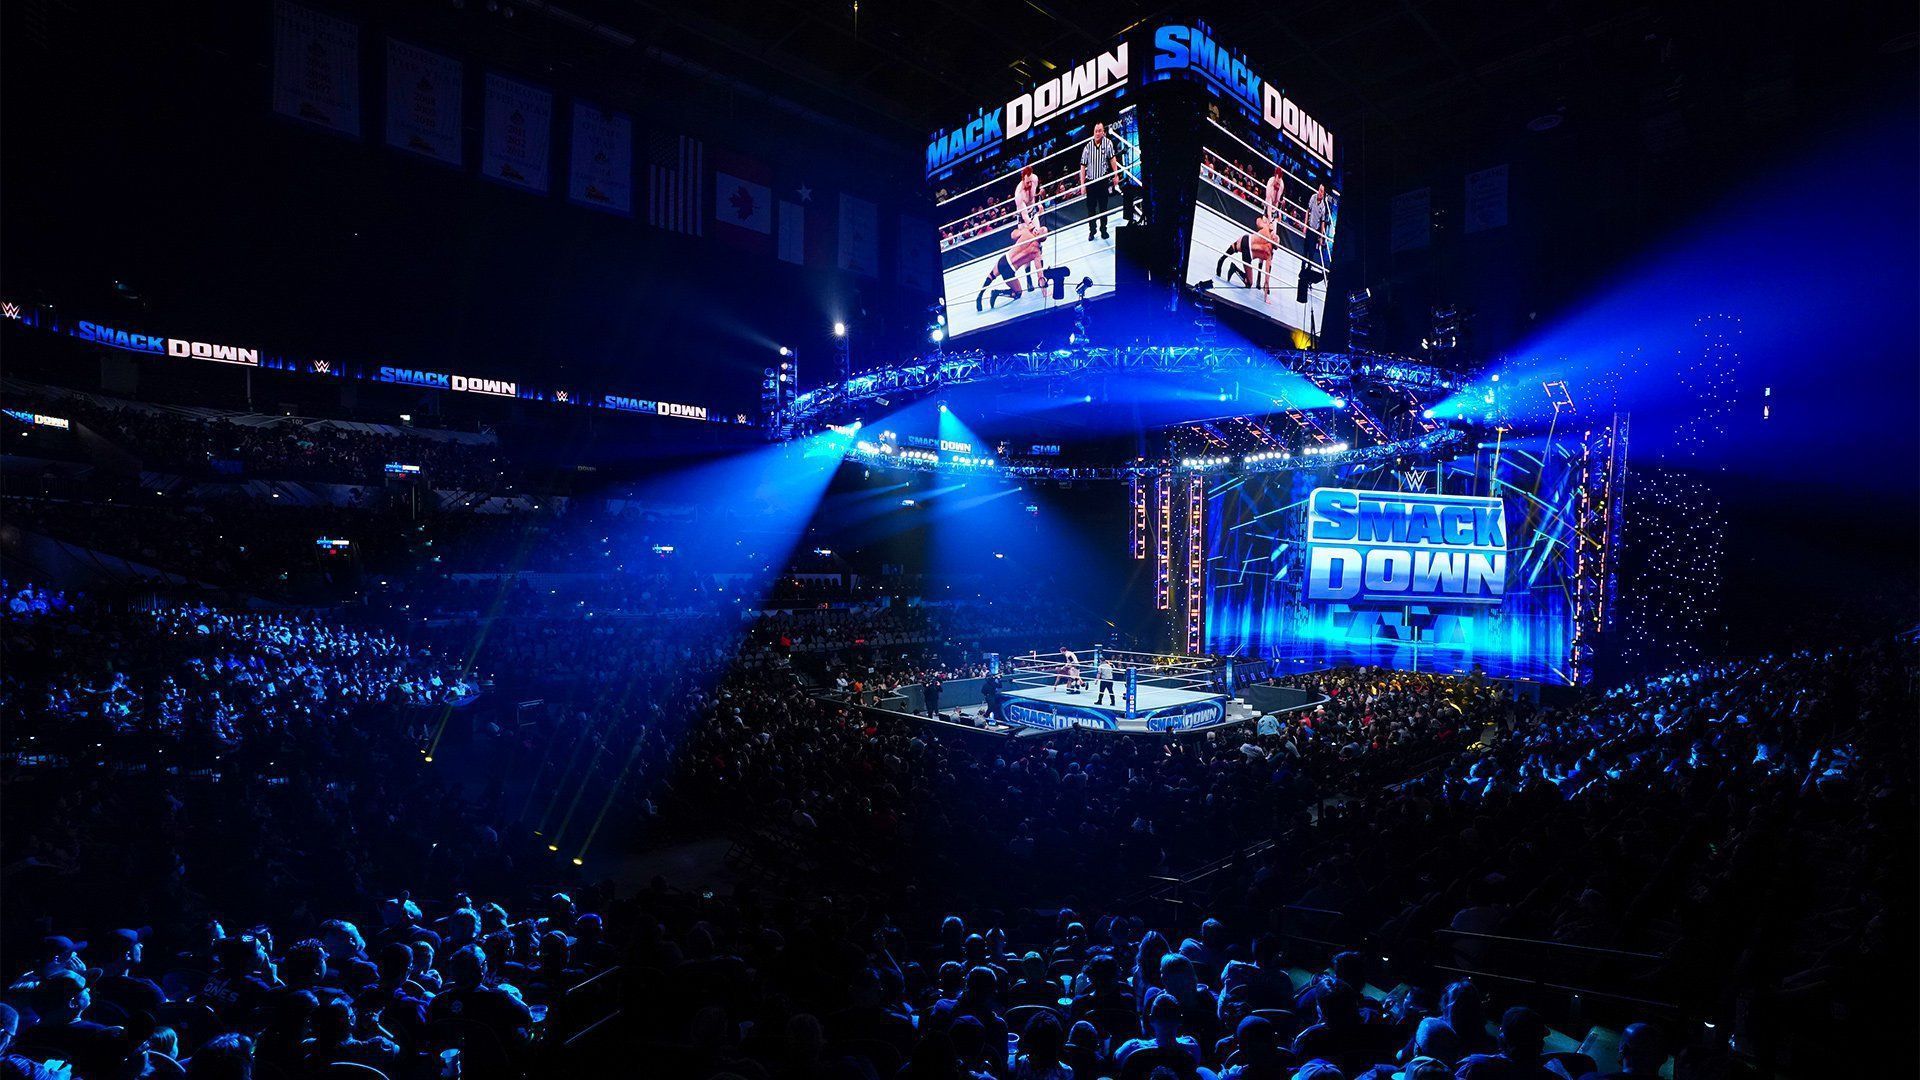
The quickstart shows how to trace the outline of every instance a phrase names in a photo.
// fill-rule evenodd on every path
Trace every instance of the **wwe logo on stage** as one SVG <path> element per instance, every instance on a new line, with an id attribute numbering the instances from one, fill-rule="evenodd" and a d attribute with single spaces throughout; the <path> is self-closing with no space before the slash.
<path id="1" fill-rule="evenodd" d="M 331 373 L 331 365 L 329 360 L 314 360 L 313 365 L 314 373 L 323 375 Z"/>
<path id="2" fill-rule="evenodd" d="M 555 401 L 558 403 L 570 403 L 570 397 L 568 391 L 563 389 L 555 391 Z"/>
<path id="3" fill-rule="evenodd" d="M 1432 470 L 1411 469 L 1398 471 L 1402 490 L 1411 490 L 1417 492 L 1424 492 Z"/>
<path id="4" fill-rule="evenodd" d="M 0 303 L 0 315 L 8 319 L 20 319 L 22 313 L 19 305 L 11 302 Z"/>

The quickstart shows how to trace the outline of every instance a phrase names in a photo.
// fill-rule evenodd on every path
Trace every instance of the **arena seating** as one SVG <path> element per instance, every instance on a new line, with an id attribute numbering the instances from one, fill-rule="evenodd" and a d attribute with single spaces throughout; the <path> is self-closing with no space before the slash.
<path id="1" fill-rule="evenodd" d="M 1731 661 L 1542 705 L 1497 684 L 1361 669 L 1301 677 L 1330 700 L 1266 736 L 1243 731 L 1173 743 L 1086 734 L 992 742 L 949 736 L 814 688 L 967 673 L 966 636 L 1007 630 L 987 608 L 854 605 L 817 618 L 799 608 L 716 632 L 714 598 L 687 588 L 688 620 L 592 620 L 562 596 L 492 620 L 417 619 L 400 606 L 315 616 L 159 599 L 105 601 L 18 581 L 6 588 L 7 943 L 16 1058 L 70 1061 L 105 1077 L 128 1065 L 209 1076 L 246 1056 L 265 1077 L 363 1065 L 393 1076 L 437 1076 L 451 1050 L 474 1076 L 648 1068 L 666 1075 L 966 1076 L 1331 1075 L 1566 1075 L 1760 1057 L 1785 1065 L 1816 1060 L 1875 1013 L 1868 997 L 1900 918 L 1894 866 L 1869 854 L 1912 823 L 1911 644 Z M 611 808 L 661 843 L 723 829 L 738 849 L 728 894 L 587 881 L 456 771 L 422 761 L 446 714 L 489 713 L 466 752 L 476 758 L 632 748 Z M 582 693 L 523 730 L 488 707 L 538 683 L 592 683 L 593 668 L 620 670 L 628 694 Z M 131 879 L 169 882 L 150 896 L 114 887 Z"/>

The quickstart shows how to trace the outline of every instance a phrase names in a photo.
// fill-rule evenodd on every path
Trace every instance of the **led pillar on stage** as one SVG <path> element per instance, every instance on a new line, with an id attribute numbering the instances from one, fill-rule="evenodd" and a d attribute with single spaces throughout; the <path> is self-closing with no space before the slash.
<path id="1" fill-rule="evenodd" d="M 1190 655 L 1201 654 L 1203 643 L 1204 575 L 1205 560 L 1204 541 L 1204 481 L 1195 475 L 1187 480 L 1187 553 L 1186 576 L 1186 652 Z"/>
<path id="2" fill-rule="evenodd" d="M 1154 476 L 1154 495 L 1157 511 L 1157 522 L 1155 550 L 1155 608 L 1165 612 L 1171 608 L 1171 546 L 1172 518 L 1171 479 L 1163 473 Z"/>
<path id="3" fill-rule="evenodd" d="M 1125 686 L 1125 715 L 1128 720 L 1136 718 L 1138 691 L 1137 668 L 1130 666 L 1126 669 Z"/>
<path id="4" fill-rule="evenodd" d="M 1130 492 L 1131 502 L 1130 547 L 1132 558 L 1144 561 L 1147 557 L 1147 536 L 1148 532 L 1147 489 L 1137 475 L 1130 480 L 1131 488 Z"/>

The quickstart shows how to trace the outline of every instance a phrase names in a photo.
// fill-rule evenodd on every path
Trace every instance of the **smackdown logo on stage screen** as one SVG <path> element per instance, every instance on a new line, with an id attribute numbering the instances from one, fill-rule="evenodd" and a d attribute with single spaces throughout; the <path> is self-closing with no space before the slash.
<path id="1" fill-rule="evenodd" d="M 1425 603 L 1498 604 L 1505 595 L 1508 559 L 1504 507 L 1499 498 L 1317 488 L 1311 493 L 1307 533 L 1308 575 L 1305 598 L 1311 601 L 1354 601 Z"/>
<path id="2" fill-rule="evenodd" d="M 1208 653 L 1270 660 L 1278 672 L 1356 665 L 1570 683 L 1573 648 L 1581 472 L 1565 448 L 1549 450 L 1542 441 L 1495 455 L 1476 450 L 1427 467 L 1418 488 L 1392 462 L 1225 477 L 1209 489 L 1205 529 L 1204 645 Z M 1502 498 L 1497 492 L 1526 492 L 1526 497 Z"/>

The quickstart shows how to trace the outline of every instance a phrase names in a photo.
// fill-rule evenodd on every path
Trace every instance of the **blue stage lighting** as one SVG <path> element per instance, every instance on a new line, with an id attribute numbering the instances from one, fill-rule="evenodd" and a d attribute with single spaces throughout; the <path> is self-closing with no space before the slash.
<path id="1" fill-rule="evenodd" d="M 846 336 L 847 332 L 847 327 L 845 323 L 841 321 L 835 321 L 832 328 L 833 334 L 836 338 L 842 338 Z"/>
<path id="2" fill-rule="evenodd" d="M 934 343 L 937 344 L 943 341 L 945 334 L 944 328 L 936 326 L 929 330 L 929 340 Z"/>
<path id="3" fill-rule="evenodd" d="M 1337 409 L 1345 408 L 1347 404 L 1345 397 L 1335 397 L 1331 398 L 1331 405 Z"/>
<path id="4" fill-rule="evenodd" d="M 938 411 L 944 414 L 950 412 L 949 406 L 945 402 L 938 404 Z"/>

